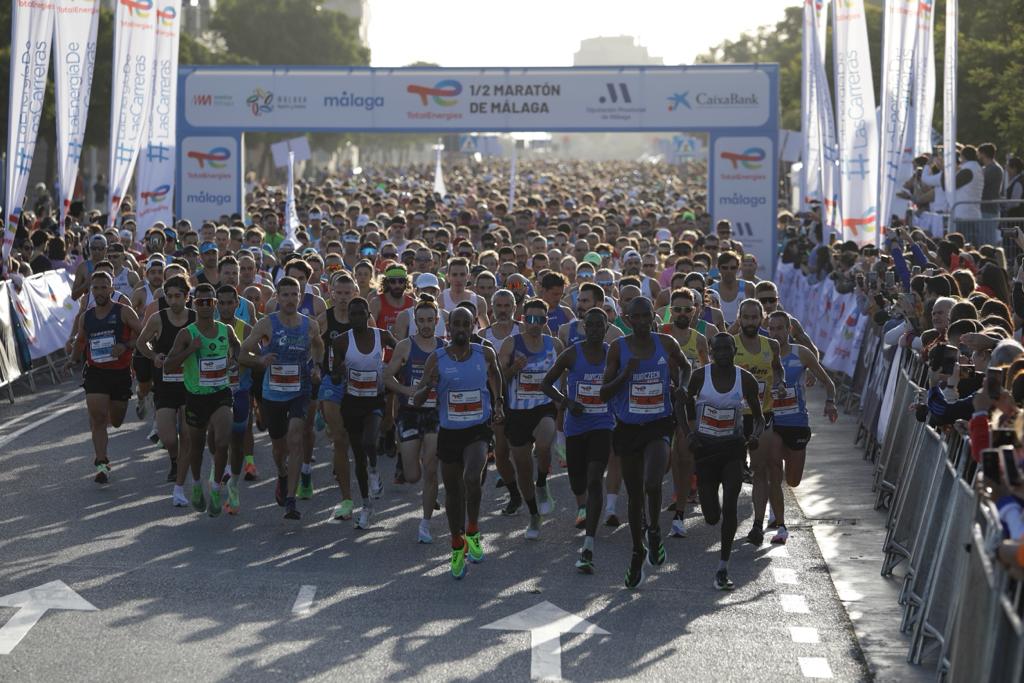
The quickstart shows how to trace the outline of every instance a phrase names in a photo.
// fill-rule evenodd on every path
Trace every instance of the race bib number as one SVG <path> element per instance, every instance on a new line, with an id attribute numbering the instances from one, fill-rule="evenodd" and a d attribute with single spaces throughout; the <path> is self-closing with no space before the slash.
<path id="1" fill-rule="evenodd" d="M 218 358 L 208 358 L 200 359 L 199 366 L 199 386 L 209 388 L 220 388 L 226 386 L 227 374 L 227 357 L 220 357 Z"/>
<path id="2" fill-rule="evenodd" d="M 436 389 L 432 388 L 429 392 L 427 397 L 421 407 L 425 409 L 432 409 L 437 407 L 437 396 Z M 422 366 L 415 366 L 412 375 L 412 386 L 416 386 L 422 380 L 423 372 Z M 411 399 L 409 401 L 411 404 Z"/>
<path id="3" fill-rule="evenodd" d="M 763 406 L 765 396 L 766 384 L 767 383 L 760 381 L 757 382 L 758 392 L 758 397 L 759 401 Z M 742 405 L 745 410 L 749 410 L 749 404 L 744 397 Z"/>
<path id="4" fill-rule="evenodd" d="M 301 377 L 298 364 L 272 364 L 270 368 L 269 381 L 269 388 L 274 391 L 289 393 L 298 393 L 301 389 Z"/>
<path id="5" fill-rule="evenodd" d="M 729 437 L 738 434 L 736 410 L 731 408 L 727 409 L 721 409 L 708 405 L 703 405 L 701 411 L 698 422 L 697 431 L 699 435 L 715 438 Z"/>
<path id="6" fill-rule="evenodd" d="M 608 412 L 608 405 L 600 399 L 599 392 L 601 384 L 581 381 L 576 383 L 576 401 L 584 407 L 584 414 L 604 414 Z"/>
<path id="7" fill-rule="evenodd" d="M 795 388 L 786 387 L 781 396 L 773 399 L 773 410 L 775 415 L 782 416 L 796 415 L 799 414 L 799 403 Z"/>
<path id="8" fill-rule="evenodd" d="M 517 377 L 517 388 L 516 395 L 517 399 L 522 401 L 544 399 L 545 395 L 542 390 L 542 383 L 545 372 L 535 372 L 521 371 Z"/>
<path id="9" fill-rule="evenodd" d="M 239 367 L 236 365 L 229 370 L 228 375 L 228 379 L 230 387 L 233 391 L 238 391 L 240 384 L 240 372 Z"/>
<path id="10" fill-rule="evenodd" d="M 365 371 L 354 369 L 349 369 L 347 385 L 347 393 L 352 396 L 357 397 L 365 397 L 372 398 L 378 396 L 378 375 L 376 371 Z"/>
<path id="11" fill-rule="evenodd" d="M 470 391 L 448 392 L 448 419 L 454 423 L 473 422 L 480 423 L 483 419 L 483 407 L 481 390 L 471 390 Z"/>
<path id="12" fill-rule="evenodd" d="M 90 347 L 90 356 L 93 362 L 98 363 L 105 363 L 115 360 L 112 353 L 112 349 L 115 343 L 113 332 L 103 332 L 90 337 L 89 341 Z"/>
<path id="13" fill-rule="evenodd" d="M 628 409 L 630 413 L 640 415 L 658 414 L 664 412 L 665 402 L 665 397 L 661 381 L 630 382 Z"/>

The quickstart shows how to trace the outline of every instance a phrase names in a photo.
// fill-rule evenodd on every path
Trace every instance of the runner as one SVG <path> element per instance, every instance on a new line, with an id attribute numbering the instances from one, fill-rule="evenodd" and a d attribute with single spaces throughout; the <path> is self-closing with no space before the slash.
<path id="1" fill-rule="evenodd" d="M 224 474 L 231 476 L 227 483 L 228 493 L 228 500 L 225 504 L 225 511 L 232 515 L 237 514 L 239 508 L 238 479 L 249 474 L 245 466 L 245 456 L 245 445 L 246 437 L 251 435 L 251 389 L 253 381 L 251 367 L 241 367 L 236 363 L 229 366 L 229 378 L 232 395 L 232 422 L 229 452 L 229 471 Z M 217 291 L 217 307 L 221 322 L 233 329 L 236 339 L 244 342 L 253 328 L 244 321 L 235 317 L 240 306 L 239 297 L 235 288 L 229 284 L 225 284 L 222 276 L 221 285 Z"/>
<path id="2" fill-rule="evenodd" d="M 133 309 L 138 312 L 144 311 L 156 299 L 156 292 L 160 290 L 163 285 L 164 275 L 164 262 L 162 256 L 154 255 L 147 264 L 144 281 L 132 292 L 131 303 Z M 142 354 L 140 342 L 133 357 L 132 366 L 137 384 L 137 393 L 136 414 L 139 420 L 144 419 L 153 400 L 151 393 L 154 374 L 152 360 Z"/>
<path id="3" fill-rule="evenodd" d="M 192 504 L 199 512 L 205 508 L 210 517 L 220 516 L 223 507 L 222 494 L 223 480 L 231 437 L 233 400 L 230 382 L 231 368 L 235 366 L 240 345 L 232 327 L 214 319 L 217 302 L 217 291 L 211 283 L 201 283 L 195 288 L 193 302 L 196 312 L 196 320 L 177 333 L 171 352 L 166 357 L 165 366 L 169 372 L 183 371 L 186 396 L 185 419 L 189 436 L 189 447 L 185 456 L 190 467 L 194 482 L 200 482 L 204 447 L 208 426 L 212 432 L 213 475 L 207 506 L 203 499 L 201 489 L 198 497 L 193 495 Z M 237 512 L 238 506 L 237 477 L 232 477 L 228 484 L 233 509 Z"/>
<path id="4" fill-rule="evenodd" d="M 670 440 L 674 430 L 673 410 L 671 401 L 672 384 L 683 389 L 689 381 L 690 365 L 672 336 L 652 332 L 654 313 L 652 302 L 641 295 L 631 302 L 627 318 L 633 332 L 610 346 L 600 397 L 611 404 L 616 420 L 613 436 L 613 449 L 620 457 L 628 498 L 628 516 L 633 545 L 633 553 L 625 579 L 626 588 L 637 588 L 644 579 L 644 562 L 654 565 L 664 564 L 666 554 L 660 532 L 661 483 L 669 464 Z M 645 497 L 647 502 L 647 546 L 645 550 L 642 517 Z"/>
<path id="5" fill-rule="evenodd" d="M 319 366 L 309 362 L 321 363 L 324 352 L 317 321 L 297 312 L 302 288 L 296 279 L 285 276 L 278 282 L 276 294 L 279 310 L 259 320 L 242 345 L 242 364 L 264 368 L 260 408 L 272 442 L 273 454 L 278 473 L 275 497 L 277 504 L 286 507 L 285 519 L 296 520 L 301 518 L 295 502 L 302 462 L 304 425 L 308 409 L 311 386 L 319 380 Z M 270 340 L 261 353 L 259 346 L 262 339 Z"/>
<path id="6" fill-rule="evenodd" d="M 388 389 L 402 398 L 397 421 L 399 445 L 405 481 L 412 484 L 423 478 L 422 506 L 423 515 L 419 525 L 418 543 L 433 543 L 429 523 L 433 513 L 438 491 L 437 468 L 437 439 L 438 419 L 436 394 L 430 394 L 419 408 L 411 404 L 427 358 L 445 344 L 433 334 L 439 312 L 436 303 L 422 300 L 415 308 L 417 334 L 398 343 L 384 374 L 385 383 Z"/>
<path id="7" fill-rule="evenodd" d="M 369 327 L 369 307 L 365 299 L 356 296 L 349 303 L 348 312 L 351 329 L 334 341 L 332 350 L 333 362 L 331 378 L 336 387 L 344 382 L 345 390 L 341 402 L 341 413 L 354 455 L 357 480 L 362 498 L 362 508 L 355 524 L 357 529 L 368 529 L 373 506 L 372 499 L 380 497 L 383 486 L 377 467 L 377 446 L 384 406 L 383 353 L 385 347 L 393 349 L 397 342 L 389 331 Z"/>
<path id="8" fill-rule="evenodd" d="M 753 375 L 734 364 L 737 349 L 735 337 L 719 332 L 712 340 L 711 349 L 712 362 L 692 376 L 689 383 L 689 393 L 695 404 L 691 421 L 683 419 L 683 404 L 676 404 L 681 426 L 696 461 L 699 497 L 704 518 L 709 525 L 721 524 L 720 560 L 713 584 L 717 590 L 733 590 L 735 585 L 728 575 L 728 564 L 738 523 L 737 503 L 742 484 L 746 448 L 756 448 L 765 426 L 760 406 L 758 384 Z M 750 431 L 740 417 L 745 405 L 751 408 Z M 718 499 L 722 488 L 722 500 Z"/>
<path id="9" fill-rule="evenodd" d="M 520 492 L 529 509 L 531 517 L 526 533 L 527 540 L 536 540 L 539 536 L 542 515 L 553 513 L 555 501 L 546 484 L 550 466 L 551 447 L 554 439 L 556 407 L 543 391 L 542 380 L 562 350 L 562 345 L 558 340 L 544 333 L 547 322 L 547 304 L 541 299 L 531 299 L 524 304 L 523 332 L 505 340 L 498 355 L 500 366 L 508 380 L 509 399 L 505 433 L 509 444 Z M 533 449 L 537 457 L 536 492 L 533 479 Z"/>
<path id="10" fill-rule="evenodd" d="M 718 293 L 721 310 L 726 323 L 731 324 L 738 319 L 741 302 L 755 296 L 755 285 L 750 282 L 737 279 L 740 263 L 739 255 L 730 251 L 724 251 L 718 255 L 717 264 L 721 279 L 712 285 L 712 289 Z"/>
<path id="11" fill-rule="evenodd" d="M 509 289 L 499 289 L 491 297 L 491 312 L 494 322 L 488 327 L 481 331 L 481 336 L 489 342 L 494 349 L 500 350 L 505 340 L 512 336 L 520 334 L 521 330 L 519 323 L 515 321 L 513 317 L 516 311 L 516 297 Z M 522 505 L 522 497 L 516 480 L 515 469 L 510 456 L 508 443 L 505 433 L 505 423 L 493 424 L 495 465 L 499 476 L 498 486 L 506 486 L 510 498 L 501 513 L 505 515 L 514 515 Z"/>
<path id="12" fill-rule="evenodd" d="M 559 355 L 554 366 L 544 375 L 543 390 L 551 399 L 565 408 L 565 426 L 568 473 L 571 487 L 577 502 L 577 528 L 582 523 L 585 530 L 584 544 L 575 566 L 581 573 L 590 574 L 594 572 L 593 556 L 596 531 L 600 518 L 603 487 L 602 482 L 609 458 L 614 420 L 610 408 L 599 396 L 609 345 L 604 341 L 609 325 L 607 316 L 601 307 L 592 307 L 584 315 L 585 340 L 575 342 Z M 565 372 L 567 391 L 564 396 L 555 385 Z"/>
<path id="13" fill-rule="evenodd" d="M 370 313 L 379 328 L 393 333 L 393 327 L 398 317 L 401 312 L 414 306 L 416 301 L 408 292 L 408 274 L 406 269 L 402 264 L 391 265 L 385 270 L 383 283 L 380 289 L 380 295 L 370 302 Z"/>
<path id="14" fill-rule="evenodd" d="M 349 274 L 342 272 L 334 275 L 332 289 L 332 307 L 326 310 L 323 328 L 323 340 L 325 351 L 321 372 L 322 378 L 318 398 L 333 447 L 333 472 L 341 494 L 341 501 L 332 514 L 333 520 L 351 520 L 353 509 L 349 455 L 349 439 L 341 413 L 341 402 L 344 392 L 344 383 L 335 384 L 330 374 L 335 340 L 348 333 L 351 327 L 348 317 L 348 307 L 356 292 L 355 282 Z"/>
<path id="15" fill-rule="evenodd" d="M 137 337 L 141 330 L 140 322 L 133 310 L 128 306 L 112 302 L 113 278 L 107 273 L 99 271 L 92 273 L 90 291 L 96 305 L 81 316 L 72 355 L 72 364 L 77 365 L 85 360 L 82 386 L 85 391 L 94 453 L 95 483 L 105 484 L 109 481 L 110 463 L 107 451 L 108 441 L 107 425 L 117 428 L 122 424 L 131 394 L 131 356 L 134 346 L 133 337 Z"/>
<path id="16" fill-rule="evenodd" d="M 766 444 L 769 485 L 768 495 L 777 531 L 771 539 L 772 544 L 785 544 L 789 535 L 785 523 L 784 506 L 785 500 L 782 487 L 783 477 L 789 486 L 795 488 L 801 483 L 806 454 L 806 447 L 811 437 L 811 433 L 804 392 L 804 372 L 808 369 L 826 390 L 824 414 L 833 424 L 839 418 L 835 403 L 835 385 L 819 362 L 815 352 L 803 346 L 791 343 L 791 317 L 783 311 L 775 311 L 768 318 L 770 336 L 779 344 L 779 351 L 785 374 L 785 390 L 773 400 L 773 437 Z"/>
<path id="17" fill-rule="evenodd" d="M 415 280 L 415 286 L 419 300 L 423 300 L 424 295 L 430 296 L 436 303 L 440 294 L 440 280 L 432 273 L 420 273 Z M 401 312 L 396 319 L 393 329 L 393 334 L 396 339 L 403 339 L 410 336 L 410 332 L 415 332 L 414 313 L 413 308 L 408 308 Z M 435 328 L 435 336 L 446 339 L 448 335 L 446 321 L 449 313 L 442 309 Z"/>
<path id="18" fill-rule="evenodd" d="M 467 289 L 469 274 L 469 263 L 467 259 L 462 257 L 449 258 L 446 279 L 449 287 L 442 291 L 439 304 L 440 308 L 450 314 L 462 301 L 470 301 L 476 307 L 478 323 L 482 327 L 486 327 L 488 323 L 487 306 L 487 301 L 475 293 Z"/>
<path id="19" fill-rule="evenodd" d="M 487 443 L 491 436 L 489 422 L 500 422 L 504 419 L 501 376 L 493 350 L 469 342 L 474 317 L 468 310 L 456 308 L 451 315 L 452 341 L 449 345 L 432 353 L 425 362 L 422 380 L 413 396 L 413 407 L 421 408 L 436 387 L 439 414 L 438 453 L 446 495 L 445 508 L 450 530 L 452 551 L 450 570 L 454 578 L 461 579 L 466 575 L 466 559 L 474 563 L 483 561 L 484 553 L 479 526 L 479 513 L 482 494 L 481 479 L 486 460 Z"/>

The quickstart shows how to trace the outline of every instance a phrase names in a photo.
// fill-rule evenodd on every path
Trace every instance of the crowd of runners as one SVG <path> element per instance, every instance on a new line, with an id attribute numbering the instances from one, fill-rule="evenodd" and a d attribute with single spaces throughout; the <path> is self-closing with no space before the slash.
<path id="1" fill-rule="evenodd" d="M 136 417 L 152 422 L 151 440 L 167 453 L 171 503 L 213 516 L 244 512 L 244 482 L 276 475 L 275 499 L 288 520 L 299 520 L 312 495 L 336 497 L 332 517 L 368 529 L 385 488 L 380 458 L 397 454 L 393 483 L 422 487 L 422 516 L 416 541 L 433 542 L 432 516 L 443 507 L 451 543 L 450 573 L 457 579 L 485 555 L 480 502 L 490 462 L 507 496 L 500 514 L 525 518 L 523 539 L 537 542 L 545 524 L 574 524 L 584 535 L 575 568 L 594 573 L 598 528 L 628 523 L 632 544 L 624 585 L 635 589 L 666 557 L 665 536 L 687 536 L 687 508 L 698 505 L 707 524 L 721 526 L 721 548 L 714 588 L 732 590 L 728 565 L 738 525 L 738 502 L 744 480 L 752 484 L 753 522 L 745 541 L 786 543 L 785 489 L 800 484 L 813 410 L 836 420 L 835 389 L 800 321 L 789 314 L 769 273 L 733 234 L 729 221 L 710 224 L 700 175 L 682 176 L 673 167 L 617 163 L 558 166 L 538 163 L 521 171 L 515 205 L 506 204 L 508 180 L 499 173 L 452 172 L 446 198 L 433 195 L 429 176 L 391 172 L 299 183 L 297 188 L 298 232 L 286 238 L 283 188 L 252 187 L 244 216 L 221 216 L 200 224 L 153 225 L 137 244 L 129 205 L 115 230 L 85 224 L 84 260 L 76 267 L 73 294 L 82 305 L 68 349 L 83 371 L 97 484 L 116 483 L 116 455 L 108 448 L 108 431 L 121 425 L 134 392 Z M 560 518 L 547 478 L 560 467 L 567 468 L 575 517 Z M 319 431 L 332 442 L 333 482 L 313 481 L 314 445 Z M 806 241 L 807 232 L 783 230 L 800 220 L 784 214 L 780 227 L 789 244 Z M 825 388 L 825 404 L 811 407 L 804 387 L 816 382 Z M 254 434 L 268 432 L 271 453 L 256 451 Z M 665 477 L 672 479 L 672 503 L 661 500 Z M 202 475 L 205 452 L 212 454 L 208 478 Z"/>

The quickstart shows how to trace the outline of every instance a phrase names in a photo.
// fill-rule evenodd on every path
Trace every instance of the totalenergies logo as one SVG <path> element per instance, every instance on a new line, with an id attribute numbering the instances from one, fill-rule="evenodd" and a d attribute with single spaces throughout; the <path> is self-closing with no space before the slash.
<path id="1" fill-rule="evenodd" d="M 206 152 L 196 151 L 198 150 L 189 151 L 186 156 L 197 161 L 199 168 L 205 168 L 207 163 L 212 168 L 225 168 L 226 162 L 230 157 L 230 151 L 224 147 L 215 147 Z"/>
<path id="2" fill-rule="evenodd" d="M 253 116 L 258 116 L 269 113 L 273 111 L 273 93 L 261 88 L 256 88 L 246 101 Z"/>
<path id="3" fill-rule="evenodd" d="M 766 156 L 765 149 L 758 147 L 749 147 L 741 153 L 728 151 L 721 151 L 720 158 L 730 161 L 734 170 L 738 169 L 741 165 L 745 170 L 753 170 L 760 169 Z"/>
<path id="4" fill-rule="evenodd" d="M 169 27 L 173 25 L 177 16 L 176 10 L 173 6 L 169 5 L 161 10 L 157 10 L 157 16 L 159 21 L 162 26 Z"/>
<path id="5" fill-rule="evenodd" d="M 120 0 L 120 4 L 126 7 L 131 16 L 138 18 L 148 18 L 150 10 L 153 8 L 153 0 Z"/>
<path id="6" fill-rule="evenodd" d="M 140 193 L 140 197 L 145 205 L 162 203 L 168 197 L 171 187 L 167 184 L 163 184 L 149 191 L 144 191 Z"/>
<path id="7" fill-rule="evenodd" d="M 447 79 L 438 82 L 432 87 L 413 84 L 407 85 L 407 92 L 420 96 L 422 105 L 427 106 L 429 102 L 428 98 L 432 98 L 435 104 L 444 107 L 449 107 L 457 104 L 456 98 L 462 91 L 462 86 L 460 82 L 456 80 Z"/>
<path id="8" fill-rule="evenodd" d="M 842 223 L 844 229 L 849 229 L 855 237 L 859 236 L 861 228 L 866 232 L 875 229 L 877 221 L 875 207 L 869 207 L 862 218 L 843 218 Z"/>

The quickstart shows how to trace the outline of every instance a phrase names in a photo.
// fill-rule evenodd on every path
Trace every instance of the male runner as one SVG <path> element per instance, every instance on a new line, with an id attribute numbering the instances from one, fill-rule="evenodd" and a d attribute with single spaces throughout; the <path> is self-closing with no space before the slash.
<path id="1" fill-rule="evenodd" d="M 232 396 L 232 423 L 229 456 L 230 479 L 227 484 L 228 492 L 228 500 L 225 504 L 225 510 L 231 515 L 237 514 L 239 508 L 238 479 L 246 474 L 244 464 L 244 452 L 245 440 L 251 425 L 251 397 L 252 375 L 251 368 L 241 367 L 236 363 L 229 366 L 229 379 Z M 234 317 L 239 308 L 239 297 L 235 288 L 229 284 L 225 284 L 222 276 L 221 285 L 217 291 L 217 306 L 221 322 L 233 329 L 236 339 L 243 342 L 253 328 L 243 320 Z"/>
<path id="2" fill-rule="evenodd" d="M 321 373 L 322 378 L 318 397 L 333 446 L 333 465 L 334 473 L 341 495 L 341 500 L 331 516 L 338 521 L 352 519 L 353 503 L 351 493 L 349 451 L 349 437 L 344 425 L 341 412 L 341 402 L 345 389 L 344 384 L 335 385 L 330 375 L 333 359 L 334 341 L 347 333 L 352 328 L 348 318 L 348 307 L 356 292 L 356 284 L 348 273 L 339 273 L 334 276 L 331 295 L 332 307 L 326 310 L 322 327 L 325 350 Z"/>
<path id="3" fill-rule="evenodd" d="M 718 293 L 722 312 L 726 323 L 731 324 L 738 319 L 740 303 L 746 299 L 755 297 L 755 286 L 752 282 L 737 279 L 740 263 L 739 257 L 735 252 L 725 251 L 718 255 L 717 262 L 721 280 L 712 285 L 712 289 Z"/>
<path id="4" fill-rule="evenodd" d="M 500 350 L 506 339 L 521 332 L 520 325 L 514 318 L 516 307 L 515 295 L 509 289 L 501 289 L 494 292 L 491 299 L 491 312 L 493 323 L 479 332 L 483 338 L 490 342 L 493 348 Z M 505 433 L 505 424 L 493 424 L 495 465 L 499 475 L 499 486 L 504 485 L 509 493 L 509 501 L 502 510 L 502 514 L 509 515 L 515 514 L 522 504 L 522 498 L 515 480 L 515 470 L 510 457 L 508 442 Z"/>
<path id="5" fill-rule="evenodd" d="M 440 308 L 450 314 L 462 301 L 470 301 L 476 307 L 478 320 L 481 327 L 485 327 L 488 323 L 487 302 L 484 298 L 467 289 L 469 274 L 469 263 L 467 259 L 462 257 L 456 257 L 449 260 L 446 279 L 449 287 L 441 292 Z"/>
<path id="6" fill-rule="evenodd" d="M 155 255 L 147 262 L 144 281 L 132 292 L 130 300 L 132 307 L 137 313 L 145 311 L 146 307 L 155 300 L 156 294 L 162 286 L 164 277 L 164 261 L 162 257 Z M 152 360 L 142 354 L 141 349 L 141 344 L 137 343 L 136 352 L 133 356 L 132 365 L 137 384 L 136 416 L 141 420 L 146 417 L 149 406 L 153 399 L 151 392 L 153 381 L 153 369 Z M 158 235 L 158 239 L 162 240 L 162 235 Z"/>

